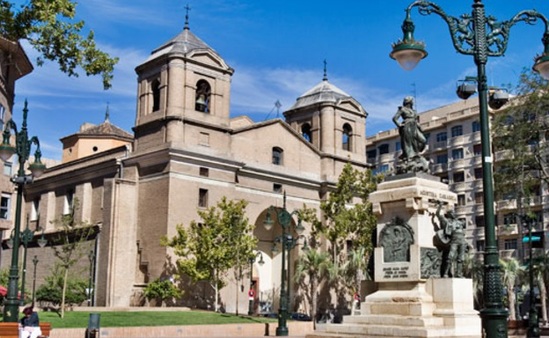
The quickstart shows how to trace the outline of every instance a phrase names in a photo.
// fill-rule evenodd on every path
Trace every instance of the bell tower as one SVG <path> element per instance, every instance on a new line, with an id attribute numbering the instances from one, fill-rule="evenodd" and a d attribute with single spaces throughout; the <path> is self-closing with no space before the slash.
<path id="1" fill-rule="evenodd" d="M 136 68 L 138 79 L 138 93 L 135 131 L 135 148 L 137 152 L 167 144 L 173 147 L 192 147 L 198 143 L 209 142 L 209 138 L 215 138 L 215 134 L 224 134 L 229 125 L 230 83 L 234 70 L 226 64 L 219 54 L 190 31 L 187 12 L 184 29 L 180 34 L 154 50 L 146 61 Z"/>

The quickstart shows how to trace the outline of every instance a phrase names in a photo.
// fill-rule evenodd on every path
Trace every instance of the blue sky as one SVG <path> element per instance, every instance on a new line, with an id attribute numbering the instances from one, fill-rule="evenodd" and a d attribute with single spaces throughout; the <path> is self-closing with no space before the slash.
<path id="1" fill-rule="evenodd" d="M 25 97 L 29 102 L 29 134 L 39 136 L 44 157 L 58 159 L 62 156 L 60 138 L 75 133 L 83 122 L 102 123 L 108 101 L 112 123 L 130 132 L 135 120 L 137 82 L 134 69 L 147 58 L 151 51 L 178 34 L 183 29 L 186 3 L 190 6 L 190 27 L 193 32 L 221 55 L 235 71 L 232 82 L 231 116 L 248 115 L 257 122 L 278 116 L 274 104 L 278 99 L 282 104 L 279 116 L 294 103 L 297 97 L 322 80 L 323 62 L 326 58 L 329 81 L 357 99 L 369 114 L 366 127 L 368 135 L 394 127 L 390 119 L 405 95 L 415 95 L 419 112 L 458 101 L 455 95 L 456 82 L 468 75 L 475 75 L 476 69 L 472 57 L 458 54 L 452 45 L 448 29 L 444 21 L 436 15 L 422 16 L 414 9 L 412 16 L 416 25 L 415 38 L 425 42 L 429 55 L 411 72 L 404 71 L 389 56 L 392 43 L 402 37 L 401 26 L 409 0 L 374 1 L 272 0 L 83 0 L 77 5 L 78 17 L 86 22 L 86 27 L 93 30 L 100 48 L 121 59 L 116 69 L 112 89 L 104 91 L 99 77 L 68 78 L 52 62 L 38 68 L 17 83 L 14 119 L 19 122 Z M 515 84 L 522 69 L 532 67 L 533 57 L 542 51 L 541 38 L 545 27 L 539 20 L 533 27 L 520 22 L 513 27 L 505 57 L 491 58 L 487 66 L 489 85 Z M 535 9 L 549 17 L 549 0 L 485 0 L 486 12 L 501 21 L 508 20 L 521 10 Z M 456 16 L 471 12 L 472 1 L 438 0 L 437 4 L 449 15 Z M 24 44 L 33 64 L 36 54 Z"/>

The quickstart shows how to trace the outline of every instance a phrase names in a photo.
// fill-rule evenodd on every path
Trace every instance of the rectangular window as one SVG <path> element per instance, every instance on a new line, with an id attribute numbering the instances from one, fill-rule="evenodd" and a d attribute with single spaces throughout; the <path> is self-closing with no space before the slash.
<path id="1" fill-rule="evenodd" d="M 397 151 L 401 150 L 401 142 L 399 141 L 398 140 L 395 144 L 395 151 Z"/>
<path id="2" fill-rule="evenodd" d="M 74 202 L 74 190 L 71 189 L 66 192 L 64 200 L 63 213 L 63 215 L 67 215 L 72 213 L 73 206 Z"/>
<path id="3" fill-rule="evenodd" d="M 201 167 L 199 169 L 199 175 L 205 177 L 209 177 L 209 168 Z"/>
<path id="4" fill-rule="evenodd" d="M 376 157 L 377 150 L 375 149 L 371 150 L 368 150 L 366 153 L 367 158 L 370 159 L 375 159 Z"/>
<path id="5" fill-rule="evenodd" d="M 384 164 L 382 165 L 377 167 L 373 170 L 373 174 L 375 175 L 385 173 L 389 171 L 389 166 L 388 164 Z"/>
<path id="6" fill-rule="evenodd" d="M 389 153 L 389 145 L 387 144 L 383 144 L 378 147 L 379 151 L 379 153 L 380 155 Z"/>
<path id="7" fill-rule="evenodd" d="M 283 192 L 283 188 L 282 184 L 274 183 L 273 186 L 273 192 L 277 193 L 281 193 Z"/>
<path id="8" fill-rule="evenodd" d="M 466 199 L 464 194 L 461 194 L 457 196 L 458 206 L 462 206 L 466 205 Z"/>
<path id="9" fill-rule="evenodd" d="M 504 221 L 503 219 L 504 225 L 516 224 L 517 222 L 516 215 L 512 213 L 509 213 L 504 215 Z"/>
<path id="10" fill-rule="evenodd" d="M 448 140 L 447 139 L 447 134 L 446 132 L 443 132 L 436 134 L 436 142 L 440 142 Z"/>
<path id="11" fill-rule="evenodd" d="M 460 136 L 463 135 L 463 129 L 461 125 L 459 125 L 451 128 L 451 136 L 454 137 Z"/>
<path id="12" fill-rule="evenodd" d="M 517 239 L 515 238 L 511 239 L 506 239 L 504 243 L 504 249 L 507 250 L 516 250 L 517 248 Z"/>
<path id="13" fill-rule="evenodd" d="M 457 172 L 453 174 L 453 179 L 454 183 L 463 182 L 464 182 L 464 172 Z"/>
<path id="14" fill-rule="evenodd" d="M 475 216 L 475 222 L 477 227 L 484 227 L 485 225 L 485 220 L 484 215 L 479 215 Z"/>
<path id="15" fill-rule="evenodd" d="M 204 208 L 208 207 L 208 190 L 206 189 L 199 189 L 199 197 L 198 206 Z"/>
<path id="16" fill-rule="evenodd" d="M 11 199 L 11 195 L 3 193 L 1 196 L 0 203 L 0 219 L 9 219 L 9 212 Z"/>
<path id="17" fill-rule="evenodd" d="M 480 144 L 475 144 L 473 147 L 473 151 L 475 156 L 480 156 L 482 153 L 482 145 Z"/>
<path id="18" fill-rule="evenodd" d="M 481 168 L 475 168 L 474 171 L 475 179 L 482 179 L 483 177 L 483 169 Z"/>
<path id="19" fill-rule="evenodd" d="M 30 221 L 37 221 L 39 217 L 39 212 L 40 198 L 37 198 L 32 201 L 32 203 L 30 217 Z"/>
<path id="20" fill-rule="evenodd" d="M 443 153 L 445 154 L 441 154 L 437 155 L 436 160 L 437 162 L 435 163 L 440 164 L 447 164 L 448 162 L 448 157 L 447 153 Z"/>
<path id="21" fill-rule="evenodd" d="M 476 251 L 479 252 L 483 252 L 485 249 L 485 241 L 483 240 L 477 240 L 476 243 Z"/>
<path id="22" fill-rule="evenodd" d="M 463 153 L 463 149 L 461 148 L 457 148 L 459 149 L 453 149 L 452 152 L 452 159 L 455 160 L 462 159 L 464 155 Z"/>
<path id="23" fill-rule="evenodd" d="M 476 192 L 475 195 L 475 203 L 478 204 L 482 204 L 483 202 L 483 192 Z"/>
<path id="24" fill-rule="evenodd" d="M 472 124 L 472 131 L 475 132 L 479 132 L 481 129 L 480 122 L 478 121 L 474 121 Z"/>
<path id="25" fill-rule="evenodd" d="M 12 177 L 12 163 L 10 162 L 4 162 L 4 175 Z"/>

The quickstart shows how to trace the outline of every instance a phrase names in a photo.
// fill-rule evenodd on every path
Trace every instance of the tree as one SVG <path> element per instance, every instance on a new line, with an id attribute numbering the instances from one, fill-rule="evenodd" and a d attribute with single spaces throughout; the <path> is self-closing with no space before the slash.
<path id="1" fill-rule="evenodd" d="M 144 296 L 150 301 L 155 300 L 157 306 L 163 305 L 168 300 L 179 298 L 181 295 L 181 293 L 170 279 L 157 279 L 147 285 L 144 290 Z"/>
<path id="2" fill-rule="evenodd" d="M 53 237 L 51 242 L 55 257 L 58 259 L 59 271 L 62 277 L 63 283 L 60 308 L 61 318 L 64 318 L 66 299 L 69 277 L 69 271 L 87 252 L 88 246 L 84 244 L 94 232 L 94 227 L 90 224 L 84 221 L 76 221 L 74 214 L 78 207 L 78 200 L 75 199 L 70 213 L 52 221 L 57 231 Z"/>
<path id="3" fill-rule="evenodd" d="M 219 289 L 226 285 L 226 274 L 231 268 L 240 269 L 247 266 L 248 258 L 252 256 L 257 240 L 252 234 L 253 225 L 248 223 L 248 219 L 245 215 L 245 209 L 247 202 L 243 200 L 233 201 L 228 201 L 225 196 L 217 205 L 206 210 L 199 210 L 198 214 L 202 220 L 201 222 L 192 221 L 188 227 L 181 225 L 176 226 L 176 235 L 171 238 L 163 237 L 161 241 L 162 245 L 173 248 L 175 255 L 179 257 L 176 264 L 180 272 L 188 276 L 193 282 L 208 281 L 215 293 L 215 310 L 218 311 L 218 305 Z"/>
<path id="4" fill-rule="evenodd" d="M 311 248 L 312 249 L 307 250 L 305 254 L 300 256 L 298 260 L 294 277 L 296 281 L 301 283 L 308 288 L 307 298 L 309 299 L 310 311 L 309 315 L 313 318 L 313 322 L 316 322 L 318 307 L 318 288 L 322 281 L 327 277 L 329 277 L 329 271 L 331 270 L 332 264 L 329 254 L 320 250 Z"/>
<path id="5" fill-rule="evenodd" d="M 350 289 L 354 294 L 362 295 L 361 285 L 365 275 L 365 271 L 367 267 L 367 261 L 365 260 L 366 254 L 366 247 L 359 247 L 353 249 L 350 253 L 346 262 L 343 267 L 344 275 L 344 282 L 349 290 Z M 351 314 L 354 314 L 355 307 L 356 303 L 353 298 Z"/>
<path id="6" fill-rule="evenodd" d="M 549 150 L 549 121 L 546 116 L 549 109 L 549 86 L 547 81 L 543 79 L 537 74 L 530 71 L 523 71 L 516 89 L 517 97 L 511 103 L 508 108 L 496 114 L 493 121 L 493 143 L 497 161 L 495 162 L 494 179 L 496 196 L 498 200 L 515 199 L 517 204 L 517 212 L 520 217 L 528 214 L 531 198 L 540 194 L 541 181 L 549 182 L 549 166 L 547 154 Z M 519 238 L 523 238 L 523 218 L 517 217 Z M 518 254 L 521 261 L 524 256 L 522 241 L 519 241 Z"/>
<path id="7" fill-rule="evenodd" d="M 467 278 L 471 278 L 473 282 L 473 287 L 474 293 L 473 295 L 475 303 L 475 309 L 481 309 L 484 307 L 483 302 L 483 288 L 484 268 L 483 261 L 479 259 L 474 253 L 470 253 L 465 257 L 464 266 L 464 276 Z"/>
<path id="8" fill-rule="evenodd" d="M 513 320 L 517 318 L 515 309 L 516 309 L 515 285 L 522 275 L 523 269 L 522 269 L 518 260 L 514 258 L 508 258 L 504 259 L 500 259 L 500 265 L 502 268 L 502 282 L 506 289 L 507 298 L 509 313 L 509 318 L 513 319 Z"/>
<path id="9" fill-rule="evenodd" d="M 76 21 L 76 2 L 72 0 L 30 0 L 23 5 L 17 6 L 17 2 L 0 0 L 0 35 L 10 40 L 17 41 L 25 39 L 41 54 L 36 61 L 39 66 L 46 60 L 57 62 L 61 71 L 69 76 L 78 76 L 77 67 L 82 68 L 87 75 L 102 75 L 104 89 L 110 88 L 113 75 L 114 65 L 118 62 L 118 58 L 112 58 L 106 53 L 98 49 L 95 42 L 93 31 L 89 31 L 86 37 L 83 37 L 84 21 Z"/>
<path id="10" fill-rule="evenodd" d="M 65 280 L 63 270 L 60 264 L 55 264 L 51 274 L 45 278 L 45 283 L 40 286 L 36 291 L 36 300 L 43 302 L 48 302 L 55 306 L 59 306 L 59 311 L 60 317 L 65 305 L 70 306 L 83 303 L 88 297 L 86 290 L 88 283 L 86 279 L 77 277 L 80 274 L 71 274 Z"/>

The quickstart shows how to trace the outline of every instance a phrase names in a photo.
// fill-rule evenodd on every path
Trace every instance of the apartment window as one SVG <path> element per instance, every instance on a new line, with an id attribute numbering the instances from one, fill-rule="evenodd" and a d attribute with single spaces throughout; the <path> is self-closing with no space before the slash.
<path id="1" fill-rule="evenodd" d="M 466 199 L 464 194 L 461 194 L 457 196 L 457 202 L 458 206 L 462 206 L 466 205 Z"/>
<path id="2" fill-rule="evenodd" d="M 8 219 L 9 217 L 9 212 L 11 201 L 11 196 L 10 194 L 2 193 L 0 201 L 0 219 Z"/>
<path id="3" fill-rule="evenodd" d="M 475 156 L 480 156 L 482 153 L 482 145 L 480 144 L 475 144 L 473 147 L 473 151 Z"/>
<path id="4" fill-rule="evenodd" d="M 440 164 L 447 164 L 448 162 L 448 157 L 447 153 L 443 153 L 445 154 L 441 154 L 437 155 L 436 160 L 437 162 L 435 163 Z"/>
<path id="5" fill-rule="evenodd" d="M 308 142 L 312 142 L 312 138 L 311 125 L 308 123 L 304 123 L 301 128 L 301 133 L 304 139 Z"/>
<path id="6" fill-rule="evenodd" d="M 459 125 L 451 128 L 451 136 L 454 137 L 460 136 L 463 135 L 463 129 L 461 125 Z"/>
<path id="7" fill-rule="evenodd" d="M 474 171 L 475 179 L 482 179 L 483 177 L 483 169 L 481 168 L 475 168 Z"/>
<path id="8" fill-rule="evenodd" d="M 453 174 L 453 179 L 454 183 L 463 182 L 464 182 L 464 172 L 457 172 Z"/>
<path id="9" fill-rule="evenodd" d="M 350 151 L 352 151 L 352 129 L 350 125 L 346 123 L 343 125 L 342 140 L 342 146 L 343 150 Z"/>
<path id="10" fill-rule="evenodd" d="M 436 142 L 442 142 L 447 140 L 447 133 L 445 132 L 440 132 L 442 133 L 437 133 L 436 136 Z"/>
<path id="11" fill-rule="evenodd" d="M 152 82 L 151 86 L 153 101 L 152 111 L 154 112 L 159 110 L 160 108 L 160 81 L 156 79 Z"/>
<path id="12" fill-rule="evenodd" d="M 481 252 L 485 251 L 485 241 L 483 240 L 477 240 L 475 244 L 476 244 L 476 250 L 477 252 Z"/>
<path id="13" fill-rule="evenodd" d="M 389 144 L 383 144 L 378 147 L 379 153 L 380 155 L 389 153 Z"/>
<path id="14" fill-rule="evenodd" d="M 210 103 L 211 89 L 210 85 L 207 81 L 203 80 L 199 80 L 196 85 L 195 100 L 195 110 L 200 112 L 209 113 L 210 111 Z"/>
<path id="15" fill-rule="evenodd" d="M 12 163 L 10 162 L 4 162 L 4 167 L 3 172 L 4 170 L 4 175 L 12 177 Z"/>
<path id="16" fill-rule="evenodd" d="M 370 159 L 374 159 L 376 158 L 377 150 L 373 149 L 374 150 L 368 150 L 366 153 L 367 158 Z"/>
<path id="17" fill-rule="evenodd" d="M 395 151 L 400 151 L 401 149 L 401 142 L 399 141 L 398 140 L 395 144 Z"/>
<path id="18" fill-rule="evenodd" d="M 475 132 L 479 132 L 481 129 L 480 123 L 479 121 L 476 121 L 472 122 L 472 131 Z"/>
<path id="19" fill-rule="evenodd" d="M 385 173 L 389 171 L 389 166 L 388 164 L 384 164 L 380 166 L 379 166 L 373 170 L 373 174 L 375 175 Z"/>
<path id="20" fill-rule="evenodd" d="M 517 245 L 517 239 L 515 238 L 511 239 L 505 239 L 504 244 L 504 249 L 507 250 L 516 250 L 518 246 Z"/>
<path id="21" fill-rule="evenodd" d="M 484 227 L 485 225 L 485 220 L 484 215 L 479 215 L 475 216 L 475 223 L 477 227 Z"/>
<path id="22" fill-rule="evenodd" d="M 274 183 L 273 186 L 273 192 L 277 193 L 281 193 L 283 192 L 283 188 L 282 184 Z"/>
<path id="23" fill-rule="evenodd" d="M 516 224 L 517 222 L 517 218 L 515 214 L 511 213 L 504 215 L 503 220 L 504 225 Z"/>
<path id="24" fill-rule="evenodd" d="M 452 152 L 452 159 L 455 160 L 462 159 L 464 156 L 463 149 L 461 148 L 457 148 L 459 149 L 453 149 Z"/>
<path id="25" fill-rule="evenodd" d="M 475 195 L 475 203 L 478 204 L 482 204 L 483 202 L 483 192 L 476 192 Z"/>
<path id="26" fill-rule="evenodd" d="M 273 147 L 272 150 L 272 164 L 278 165 L 282 165 L 283 163 L 283 151 L 281 148 L 277 147 Z"/>
<path id="27" fill-rule="evenodd" d="M 41 199 L 37 198 L 32 201 L 30 217 L 30 221 L 37 221 L 39 217 L 39 210 L 40 200 Z"/>
<path id="28" fill-rule="evenodd" d="M 68 215 L 72 213 L 74 204 L 74 190 L 71 189 L 67 191 L 64 198 L 63 215 Z"/>
<path id="29" fill-rule="evenodd" d="M 206 189 L 199 189 L 199 197 L 198 206 L 204 208 L 208 207 L 208 190 Z"/>
<path id="30" fill-rule="evenodd" d="M 205 177 L 209 177 L 209 168 L 201 167 L 199 169 L 199 175 Z"/>
<path id="31" fill-rule="evenodd" d="M 424 133 L 425 138 L 428 143 L 430 137 L 430 133 Z"/>

